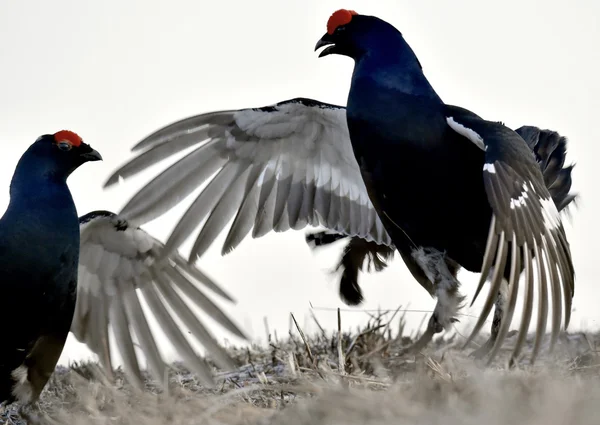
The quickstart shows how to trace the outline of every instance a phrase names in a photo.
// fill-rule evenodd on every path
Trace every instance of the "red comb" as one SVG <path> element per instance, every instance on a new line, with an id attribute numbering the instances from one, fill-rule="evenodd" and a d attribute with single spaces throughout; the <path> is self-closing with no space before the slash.
<path id="1" fill-rule="evenodd" d="M 351 22 L 353 16 L 359 14 L 353 10 L 341 9 L 334 12 L 329 19 L 327 23 L 327 33 L 331 35 L 339 26 L 347 24 Z"/>
<path id="2" fill-rule="evenodd" d="M 73 132 L 68 130 L 62 130 L 54 134 L 54 138 L 57 143 L 60 142 L 65 141 L 69 142 L 72 146 L 77 147 L 82 143 L 82 139 L 80 136 Z"/>

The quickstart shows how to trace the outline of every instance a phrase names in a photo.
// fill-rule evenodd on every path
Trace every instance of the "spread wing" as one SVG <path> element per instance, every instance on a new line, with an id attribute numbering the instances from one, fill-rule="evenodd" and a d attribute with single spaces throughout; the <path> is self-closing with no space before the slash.
<path id="1" fill-rule="evenodd" d="M 87 345 L 99 358 L 100 362 L 107 373 L 111 374 L 113 370 L 109 340 L 109 327 L 113 332 L 117 349 L 122 357 L 125 371 L 133 384 L 143 386 L 138 357 L 134 345 L 139 345 L 147 361 L 147 367 L 159 383 L 163 382 L 167 366 L 162 356 L 155 337 L 150 328 L 140 300 L 144 300 L 166 336 L 182 357 L 186 366 L 208 384 L 212 383 L 211 369 L 196 353 L 173 318 L 178 317 L 194 339 L 201 343 L 218 366 L 228 370 L 235 367 L 232 360 L 194 313 L 193 308 L 200 308 L 226 329 L 241 338 L 245 338 L 243 333 L 204 292 L 204 287 L 230 301 L 234 301 L 208 277 L 197 268 L 190 265 L 176 251 L 163 261 L 156 261 L 163 245 L 141 229 L 133 226 L 116 214 L 106 211 L 95 211 L 80 217 L 81 246 L 76 310 L 71 329 L 76 338 Z"/>
<path id="2" fill-rule="evenodd" d="M 134 174 L 184 149 L 196 146 L 193 150 L 157 176 L 137 193 L 122 210 L 120 215 L 138 224 L 154 219 L 172 208 L 202 184 L 207 184 L 176 225 L 166 244 L 167 253 L 180 246 L 203 221 L 190 254 L 190 260 L 203 254 L 215 238 L 232 220 L 222 251 L 226 253 L 235 248 L 251 230 L 253 237 L 260 237 L 273 230 L 278 232 L 290 229 L 301 229 L 308 225 L 324 227 L 379 243 L 390 245 L 391 241 L 370 200 L 350 143 L 344 108 L 298 97 L 267 107 L 207 113 L 178 121 L 155 132 L 136 145 L 133 150 L 142 152 L 116 171 L 108 180 L 105 187 Z"/>
<path id="3" fill-rule="evenodd" d="M 558 210 L 547 187 L 540 167 L 531 149 L 522 137 L 501 123 L 486 121 L 459 108 L 447 108 L 447 122 L 452 129 L 485 151 L 485 163 L 482 170 L 485 188 L 493 212 L 486 250 L 483 261 L 481 278 L 475 298 L 491 273 L 491 288 L 478 321 L 467 343 L 477 334 L 489 314 L 499 288 L 506 267 L 510 267 L 508 307 L 506 307 L 499 335 L 490 357 L 494 356 L 506 335 L 514 312 L 521 270 L 525 272 L 525 298 L 523 314 L 513 358 L 519 355 L 532 315 L 534 275 L 534 257 L 536 261 L 537 280 L 539 291 L 536 337 L 532 357 L 536 358 L 545 331 L 548 312 L 548 294 L 552 296 L 552 328 L 551 347 L 555 343 L 561 324 L 562 309 L 564 304 L 564 327 L 568 326 L 574 289 L 574 270 L 569 246 Z"/>

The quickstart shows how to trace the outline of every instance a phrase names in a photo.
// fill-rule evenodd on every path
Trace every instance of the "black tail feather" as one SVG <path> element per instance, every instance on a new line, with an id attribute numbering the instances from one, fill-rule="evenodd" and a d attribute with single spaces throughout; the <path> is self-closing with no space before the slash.
<path id="1" fill-rule="evenodd" d="M 564 166 L 566 158 L 567 142 L 567 138 L 552 130 L 543 130 L 534 126 L 522 126 L 515 131 L 525 140 L 534 153 L 542 171 L 546 187 L 547 187 L 558 210 L 561 211 L 572 203 L 578 195 L 570 194 L 572 179 L 571 175 L 574 165 Z"/>

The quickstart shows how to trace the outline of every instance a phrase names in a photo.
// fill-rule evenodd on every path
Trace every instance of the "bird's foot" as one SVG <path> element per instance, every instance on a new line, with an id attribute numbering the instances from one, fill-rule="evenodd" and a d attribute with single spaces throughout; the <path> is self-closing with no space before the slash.
<path id="1" fill-rule="evenodd" d="M 436 311 L 434 311 L 428 323 L 426 331 L 420 336 L 420 338 L 411 345 L 403 350 L 401 354 L 414 354 L 418 352 L 427 346 L 433 338 L 434 334 L 440 333 L 449 327 L 451 323 L 458 322 L 458 320 L 454 318 L 449 318 L 443 322 L 441 321 Z"/>
<path id="2" fill-rule="evenodd" d="M 493 347 L 495 342 L 495 338 L 493 336 L 489 336 L 491 337 L 481 346 L 477 349 L 473 351 L 469 354 L 469 357 L 472 357 L 478 360 L 482 359 L 483 358 L 491 351 Z"/>
<path id="3" fill-rule="evenodd" d="M 497 338 L 497 330 L 492 328 L 492 333 L 489 339 L 480 347 L 470 353 L 469 356 L 475 358 L 476 360 L 480 360 L 490 353 L 494 346 L 496 342 Z M 510 330 L 505 338 L 509 338 L 519 333 L 515 330 Z M 509 367 L 513 367 L 516 366 L 516 359 L 511 357 L 509 361 Z"/>
<path id="4" fill-rule="evenodd" d="M 18 411 L 18 415 L 24 420 L 26 424 L 31 425 L 37 425 L 42 423 L 42 422 L 39 416 L 37 415 L 32 411 L 30 410 L 36 410 L 34 409 L 29 409 L 30 411 L 25 410 L 29 406 L 26 404 L 22 404 L 21 406 L 20 404 Z"/>

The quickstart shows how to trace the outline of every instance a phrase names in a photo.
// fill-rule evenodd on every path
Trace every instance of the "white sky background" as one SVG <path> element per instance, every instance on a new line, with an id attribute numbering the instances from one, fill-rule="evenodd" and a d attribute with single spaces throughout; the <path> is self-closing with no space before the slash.
<path id="1" fill-rule="evenodd" d="M 118 211 L 127 199 L 154 174 L 146 173 L 106 192 L 101 187 L 108 175 L 130 156 L 129 149 L 144 136 L 162 126 L 191 115 L 214 110 L 261 106 L 298 96 L 345 105 L 353 65 L 350 59 L 334 56 L 318 59 L 312 48 L 324 32 L 328 16 L 340 7 L 383 18 L 401 30 L 421 61 L 426 75 L 445 102 L 461 105 L 489 119 L 501 121 L 514 128 L 526 124 L 550 128 L 570 137 L 569 160 L 577 162 L 573 187 L 584 195 L 568 229 L 577 273 L 572 329 L 596 329 L 600 315 L 597 279 L 599 195 L 597 188 L 600 97 L 600 33 L 598 29 L 600 6 L 596 1 L 504 1 L 499 3 L 476 1 L 332 1 L 318 0 L 288 1 L 273 0 L 235 1 L 74 1 L 0 1 L 0 139 L 2 143 L 0 209 L 8 204 L 8 185 L 19 156 L 40 135 L 66 128 L 77 132 L 104 156 L 104 162 L 84 165 L 69 181 L 80 215 L 97 208 Z M 223 234 L 199 264 L 240 301 L 234 308 L 223 304 L 251 336 L 264 340 L 263 316 L 268 316 L 269 325 L 281 335 L 287 334 L 290 311 L 311 331 L 315 328 L 308 319 L 309 303 L 323 307 L 346 307 L 337 296 L 337 284 L 325 273 L 335 262 L 339 248 L 313 255 L 304 242 L 304 232 L 286 232 L 254 240 L 247 238 L 237 250 L 225 257 L 219 257 Z M 398 256 L 386 272 L 362 277 L 367 309 L 405 307 L 432 310 L 434 302 L 410 276 Z M 163 241 L 188 203 L 144 227 Z M 71 336 L 61 361 L 87 355 Z M 367 315 L 359 312 L 343 312 L 344 328 L 366 322 Z M 462 272 L 463 292 L 471 299 L 478 276 Z M 314 311 L 323 326 L 335 327 L 335 311 Z M 408 313 L 409 326 L 419 325 L 423 313 Z M 478 314 L 477 306 L 463 313 Z"/>

